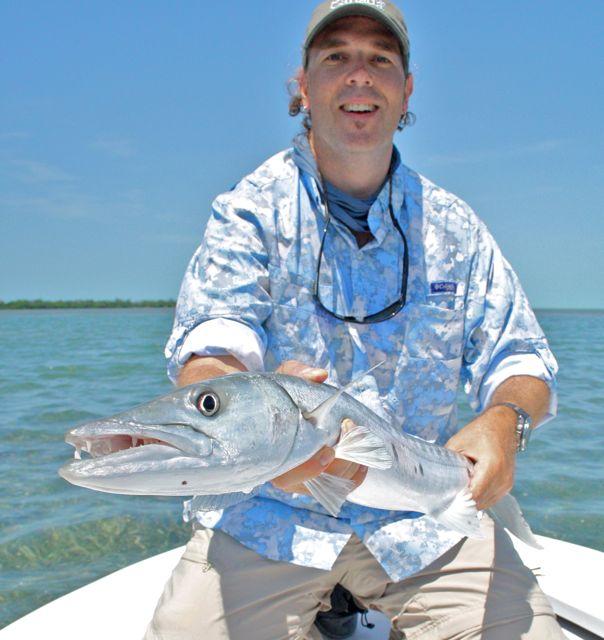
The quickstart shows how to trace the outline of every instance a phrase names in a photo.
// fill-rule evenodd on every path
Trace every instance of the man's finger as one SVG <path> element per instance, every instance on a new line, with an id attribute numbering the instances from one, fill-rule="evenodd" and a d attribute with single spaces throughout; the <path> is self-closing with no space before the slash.
<path id="1" fill-rule="evenodd" d="M 308 367 L 301 372 L 300 377 L 312 382 L 320 383 L 325 382 L 328 376 L 328 372 L 325 369 Z"/>
<path id="2" fill-rule="evenodd" d="M 349 479 L 358 471 L 359 465 L 356 463 L 336 458 L 325 470 L 326 473 L 344 478 Z"/>
<path id="3" fill-rule="evenodd" d="M 314 367 L 302 362 L 294 360 L 283 361 L 276 371 L 279 373 L 300 377 L 312 382 L 324 382 L 328 376 L 328 372 L 324 369 Z"/>
<path id="4" fill-rule="evenodd" d="M 365 479 L 368 472 L 368 467 L 359 464 L 359 468 L 356 473 L 352 476 L 351 481 L 354 482 L 357 487 L 359 487 Z"/>
<path id="5" fill-rule="evenodd" d="M 276 487 L 285 490 L 290 491 L 293 486 L 298 485 L 309 479 L 313 478 L 321 474 L 334 460 L 334 450 L 329 447 L 324 447 L 306 462 L 280 476 L 276 477 L 272 482 Z"/>
<path id="6" fill-rule="evenodd" d="M 479 462 L 474 467 L 472 476 L 469 487 L 471 493 L 473 498 L 476 503 L 479 510 L 481 509 L 481 505 L 488 490 L 488 479 L 483 467 Z"/>
<path id="7" fill-rule="evenodd" d="M 478 464 L 474 468 L 474 473 L 470 485 L 470 490 L 475 501 L 478 510 L 484 510 L 490 507 L 504 495 L 501 485 L 492 474 L 484 470 L 484 465 Z"/>

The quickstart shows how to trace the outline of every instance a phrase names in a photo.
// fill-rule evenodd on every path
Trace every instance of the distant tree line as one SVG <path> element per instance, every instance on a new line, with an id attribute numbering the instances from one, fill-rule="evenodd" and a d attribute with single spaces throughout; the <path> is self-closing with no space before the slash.
<path id="1" fill-rule="evenodd" d="M 111 308 L 167 308 L 175 306 L 175 300 L 150 300 L 132 301 L 128 299 L 100 300 L 62 300 L 52 301 L 37 299 L 35 300 L 17 300 L 6 302 L 0 300 L 0 310 L 13 309 L 88 309 Z"/>

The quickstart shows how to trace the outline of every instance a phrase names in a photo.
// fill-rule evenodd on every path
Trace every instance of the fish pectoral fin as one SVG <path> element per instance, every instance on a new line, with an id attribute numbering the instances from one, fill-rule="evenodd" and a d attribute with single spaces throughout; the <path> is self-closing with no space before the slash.
<path id="1" fill-rule="evenodd" d="M 343 435 L 335 447 L 334 451 L 337 458 L 364 465 L 371 468 L 382 469 L 387 469 L 392 467 L 394 460 L 389 446 L 365 426 L 356 425 Z"/>
<path id="2" fill-rule="evenodd" d="M 257 489 L 249 492 L 237 492 L 221 494 L 207 495 L 197 495 L 192 498 L 190 506 L 191 511 L 199 510 L 200 511 L 209 511 L 220 510 L 234 505 L 250 499 L 256 495 Z"/>
<path id="3" fill-rule="evenodd" d="M 522 541 L 532 547 L 538 549 L 543 549 L 535 537 L 528 524 L 524 518 L 519 505 L 515 498 L 512 495 L 508 494 L 487 510 L 487 513 L 501 526 L 506 529 Z"/>
<path id="4" fill-rule="evenodd" d="M 457 532 L 461 533 L 466 536 L 474 538 L 485 538 L 480 529 L 478 513 L 476 508 L 476 504 L 472 497 L 471 493 L 466 486 L 455 497 L 449 506 L 442 512 L 429 514 L 438 522 Z"/>
<path id="5" fill-rule="evenodd" d="M 364 377 L 385 363 L 385 360 L 375 365 L 355 378 L 346 385 L 337 391 L 335 393 L 312 410 L 302 412 L 303 418 L 320 428 L 324 417 L 329 413 L 340 397 Z"/>
<path id="6" fill-rule="evenodd" d="M 305 481 L 304 484 L 311 494 L 332 516 L 337 517 L 344 502 L 348 494 L 356 488 L 356 484 L 349 480 L 326 473 L 323 473 L 312 479 Z"/>

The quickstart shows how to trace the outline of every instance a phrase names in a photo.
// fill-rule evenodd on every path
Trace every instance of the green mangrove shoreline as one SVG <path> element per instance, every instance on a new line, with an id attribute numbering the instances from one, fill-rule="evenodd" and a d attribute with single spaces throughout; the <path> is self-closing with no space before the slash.
<path id="1" fill-rule="evenodd" d="M 117 309 L 140 308 L 174 308 L 176 303 L 174 299 L 156 300 L 141 300 L 133 301 L 129 299 L 117 299 L 110 300 L 79 299 L 75 300 L 44 300 L 40 299 L 30 300 L 22 299 L 10 301 L 0 301 L 0 311 L 8 310 L 87 309 Z M 599 315 L 604 313 L 604 309 L 574 308 L 536 308 L 535 312 L 578 313 Z"/>
<path id="2" fill-rule="evenodd" d="M 17 300 L 5 302 L 0 300 L 0 310 L 25 310 L 48 309 L 108 309 L 121 308 L 125 309 L 130 308 L 171 308 L 175 306 L 175 300 L 146 300 L 134 301 L 127 299 L 101 300 L 94 300 L 90 299 L 82 300 L 59 300 L 53 301 L 37 299 L 35 300 Z"/>

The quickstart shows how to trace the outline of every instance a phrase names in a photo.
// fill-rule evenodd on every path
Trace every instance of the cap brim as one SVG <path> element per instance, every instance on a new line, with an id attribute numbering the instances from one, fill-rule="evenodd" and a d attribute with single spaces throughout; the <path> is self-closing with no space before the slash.
<path id="1" fill-rule="evenodd" d="M 404 39 L 398 28 L 396 23 L 392 21 L 380 10 L 370 6 L 356 5 L 349 5 L 337 8 L 332 11 L 319 22 L 307 35 L 303 51 L 306 57 L 307 52 L 315 37 L 328 25 L 338 19 L 350 16 L 361 16 L 371 18 L 381 23 L 391 31 L 403 48 L 403 53 L 408 55 L 408 47 L 403 46 Z"/>

